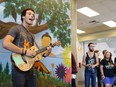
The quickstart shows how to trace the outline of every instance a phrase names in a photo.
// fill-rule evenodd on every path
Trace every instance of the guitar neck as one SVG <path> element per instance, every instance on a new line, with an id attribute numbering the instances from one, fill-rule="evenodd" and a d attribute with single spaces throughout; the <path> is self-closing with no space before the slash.
<path id="1" fill-rule="evenodd" d="M 36 54 L 42 53 L 42 52 L 46 51 L 48 46 L 46 47 L 45 47 L 36 51 Z M 51 47 L 53 47 L 57 44 L 53 43 L 55 44 L 50 44 Z"/>
<path id="2" fill-rule="evenodd" d="M 36 53 L 37 54 L 41 53 L 47 50 L 47 47 L 44 47 L 44 48 L 37 50 Z"/>

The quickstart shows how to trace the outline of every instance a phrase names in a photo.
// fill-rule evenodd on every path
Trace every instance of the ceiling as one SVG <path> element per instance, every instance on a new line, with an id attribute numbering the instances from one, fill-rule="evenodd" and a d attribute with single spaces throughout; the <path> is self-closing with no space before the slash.
<path id="1" fill-rule="evenodd" d="M 116 0 L 78 0 L 77 3 L 77 9 L 84 7 L 88 7 L 97 12 L 101 14 L 100 15 L 93 17 L 88 17 L 78 12 L 77 13 L 77 28 L 81 30 L 83 30 L 87 33 L 81 34 L 82 35 L 96 33 L 107 31 L 110 31 L 116 29 L 116 27 L 112 28 L 109 27 L 101 23 L 107 21 L 112 20 L 116 22 Z"/>

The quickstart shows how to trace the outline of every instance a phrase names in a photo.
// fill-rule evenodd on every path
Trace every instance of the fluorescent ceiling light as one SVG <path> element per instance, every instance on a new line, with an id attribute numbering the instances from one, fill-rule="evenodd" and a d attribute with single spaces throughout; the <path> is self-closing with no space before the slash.
<path id="1" fill-rule="evenodd" d="M 107 21 L 102 23 L 110 27 L 116 27 L 116 22 L 115 22 L 111 20 L 112 21 Z"/>
<path id="2" fill-rule="evenodd" d="M 77 9 L 77 11 L 89 17 L 91 17 L 99 15 L 100 14 L 91 9 L 87 7 L 82 7 L 84 8 Z"/>
<path id="3" fill-rule="evenodd" d="M 77 33 L 80 34 L 84 33 L 86 32 L 78 29 L 77 28 Z"/>

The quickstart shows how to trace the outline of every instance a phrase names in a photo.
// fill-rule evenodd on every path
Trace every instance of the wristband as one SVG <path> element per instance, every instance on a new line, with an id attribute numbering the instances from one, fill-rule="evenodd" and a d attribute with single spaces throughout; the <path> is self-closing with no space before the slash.
<path id="1" fill-rule="evenodd" d="M 24 55 L 26 55 L 27 51 L 25 48 L 25 52 Z"/>
<path id="2" fill-rule="evenodd" d="M 24 49 L 22 49 L 22 51 L 21 55 L 24 55 Z"/>
<path id="3" fill-rule="evenodd" d="M 22 54 L 20 55 L 26 55 L 27 51 L 26 48 L 24 53 L 24 49 L 22 49 Z"/>

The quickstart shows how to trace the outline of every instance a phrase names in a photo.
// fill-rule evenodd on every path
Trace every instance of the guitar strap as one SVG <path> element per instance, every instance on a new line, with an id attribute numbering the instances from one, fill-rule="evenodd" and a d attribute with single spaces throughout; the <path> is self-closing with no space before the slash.
<path id="1" fill-rule="evenodd" d="M 27 30 L 30 35 L 31 35 L 32 39 L 34 42 L 37 48 L 39 49 L 39 47 L 36 42 L 34 38 L 34 35 L 27 29 L 23 26 L 25 30 L 26 29 Z"/>
<path id="2" fill-rule="evenodd" d="M 38 46 L 36 41 L 35 40 L 33 35 L 29 32 L 37 48 L 39 49 L 39 46 Z"/>

